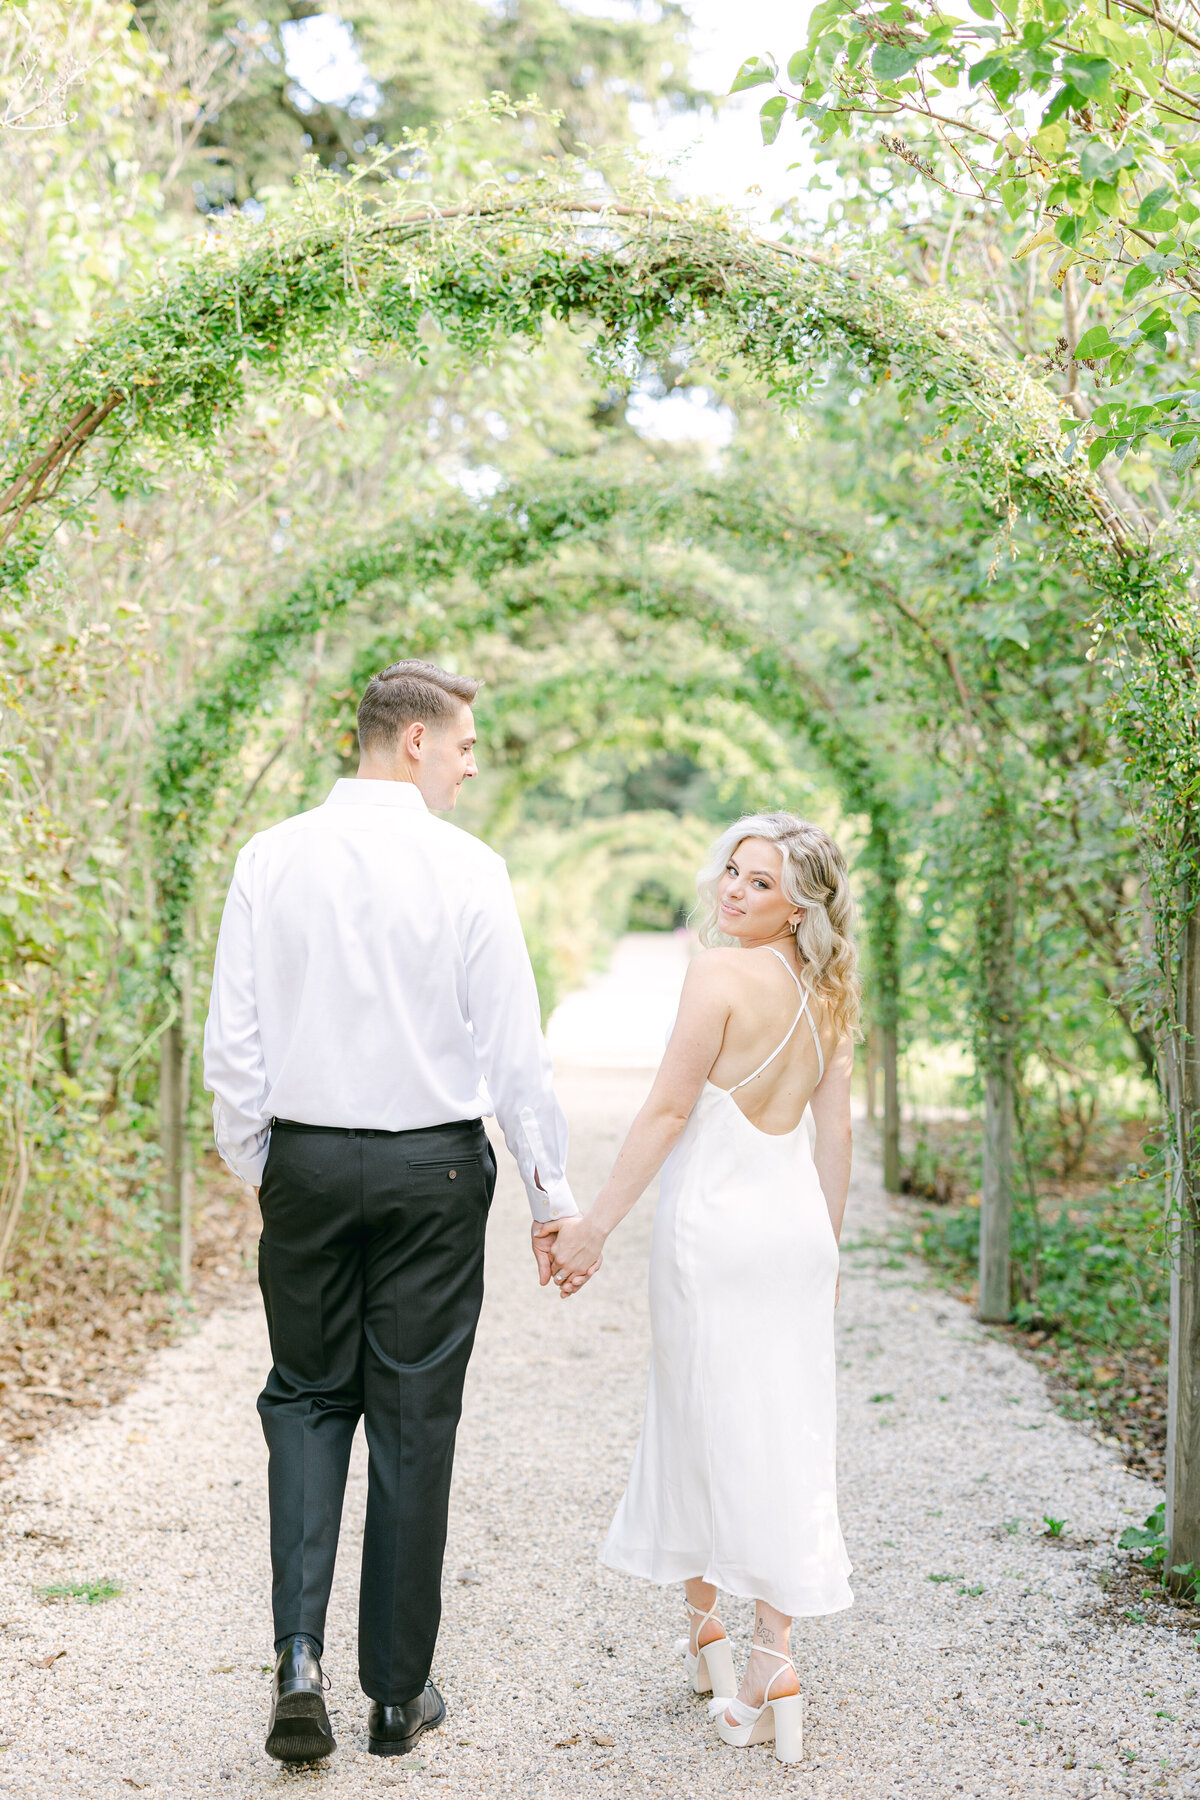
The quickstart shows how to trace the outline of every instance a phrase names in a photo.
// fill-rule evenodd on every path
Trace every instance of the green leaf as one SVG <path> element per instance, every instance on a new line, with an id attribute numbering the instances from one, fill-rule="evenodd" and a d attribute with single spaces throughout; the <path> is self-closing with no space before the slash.
<path id="1" fill-rule="evenodd" d="M 1111 182 L 1120 169 L 1137 166 L 1135 152 L 1128 146 L 1111 148 L 1098 138 L 1093 138 L 1085 146 L 1079 158 L 1080 173 L 1084 180 Z"/>
<path id="2" fill-rule="evenodd" d="M 852 69 L 857 68 L 870 47 L 870 39 L 862 33 L 851 38 L 845 57 L 847 66 Z"/>
<path id="3" fill-rule="evenodd" d="M 1040 121 L 1042 130 L 1056 122 L 1069 109 L 1080 109 L 1086 102 L 1086 97 L 1070 83 L 1061 88 L 1051 101 Z"/>
<path id="4" fill-rule="evenodd" d="M 1094 327 L 1087 331 L 1077 344 L 1074 354 L 1075 361 L 1101 360 L 1113 354 L 1119 347 L 1111 341 L 1104 325 Z"/>
<path id="5" fill-rule="evenodd" d="M 788 78 L 794 84 L 799 84 L 807 77 L 812 65 L 812 58 L 806 50 L 800 48 L 789 60 L 787 67 Z"/>
<path id="6" fill-rule="evenodd" d="M 985 20 L 992 20 L 995 16 L 995 9 L 990 0 L 968 0 L 971 11 Z"/>
<path id="7" fill-rule="evenodd" d="M 1138 211 L 1137 220 L 1139 225 L 1146 225 L 1150 220 L 1172 196 L 1173 191 L 1168 185 L 1160 185 L 1154 189 L 1141 200 Z"/>
<path id="8" fill-rule="evenodd" d="M 895 46 L 888 44 L 878 44 L 873 52 L 871 65 L 874 76 L 880 81 L 894 81 L 908 75 L 924 57 L 937 47 L 923 44 L 915 48 Z"/>
<path id="9" fill-rule="evenodd" d="M 1144 1548 L 1161 1544 L 1163 1540 L 1163 1531 L 1161 1525 L 1156 1529 L 1149 1520 L 1148 1527 L 1128 1527 L 1118 1538 L 1118 1547 L 1126 1549 Z"/>
<path id="10" fill-rule="evenodd" d="M 1183 444 L 1175 451 L 1171 458 L 1170 467 L 1175 474 L 1182 475 L 1187 471 L 1200 453 L 1200 437 L 1194 437 L 1189 441 Z"/>
<path id="11" fill-rule="evenodd" d="M 764 144 L 771 145 L 777 137 L 785 114 L 789 105 L 788 99 L 782 95 L 775 95 L 768 99 L 760 110 L 760 128 Z"/>
<path id="12" fill-rule="evenodd" d="M 1170 316 L 1160 305 L 1145 319 L 1141 322 L 1141 330 L 1143 339 L 1152 343 L 1160 352 L 1165 351 L 1167 335 L 1173 325 Z"/>
<path id="13" fill-rule="evenodd" d="M 1103 461 L 1116 442 L 1113 438 L 1106 436 L 1094 440 L 1088 445 L 1087 456 L 1089 469 L 1094 472 Z"/>
<path id="14" fill-rule="evenodd" d="M 1001 191 L 1002 201 L 1011 220 L 1015 223 L 1026 208 L 1029 182 L 1020 179 L 1003 183 Z"/>
<path id="15" fill-rule="evenodd" d="M 1001 69 L 1005 67 L 1005 58 L 1001 55 L 993 54 L 983 58 L 971 65 L 968 75 L 969 86 L 973 89 L 986 82 L 990 82 L 993 76 Z"/>
<path id="16" fill-rule="evenodd" d="M 1063 57 L 1062 72 L 1065 79 L 1088 98 L 1098 98 L 1108 90 L 1113 65 L 1106 58 L 1074 52 Z"/>
<path id="17" fill-rule="evenodd" d="M 774 81 L 777 74 L 777 65 L 774 58 L 769 55 L 763 56 L 753 56 L 743 63 L 730 89 L 732 93 Z"/>
<path id="18" fill-rule="evenodd" d="M 1098 182 L 1093 185 L 1092 196 L 1093 204 L 1097 211 L 1108 217 L 1117 217 L 1121 211 L 1119 192 L 1115 183 Z"/>
<path id="19" fill-rule="evenodd" d="M 1006 67 L 998 71 L 991 79 L 990 85 L 994 94 L 1001 105 L 1005 105 L 1021 85 L 1021 75 L 1016 68 Z"/>
<path id="20" fill-rule="evenodd" d="M 1153 284 L 1155 277 L 1154 272 L 1143 263 L 1138 264 L 1131 270 L 1124 283 L 1123 296 L 1124 300 L 1131 300 L 1143 289 Z"/>

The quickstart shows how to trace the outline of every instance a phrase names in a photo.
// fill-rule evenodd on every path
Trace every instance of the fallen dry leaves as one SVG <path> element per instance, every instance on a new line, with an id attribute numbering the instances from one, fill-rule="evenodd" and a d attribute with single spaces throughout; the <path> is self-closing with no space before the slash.
<path id="1" fill-rule="evenodd" d="M 79 1410 L 104 1406 L 121 1397 L 139 1373 L 149 1352 L 170 1339 L 176 1329 L 178 1302 L 167 1294 L 137 1290 L 128 1276 L 107 1293 L 97 1267 L 72 1266 L 51 1258 L 22 1278 L 18 1266 L 14 1297 L 0 1317 L 0 1473 L 14 1464 L 27 1446 Z M 192 1308 L 203 1315 L 251 1280 L 260 1225 L 253 1191 L 237 1183 L 211 1155 L 198 1170 Z"/>

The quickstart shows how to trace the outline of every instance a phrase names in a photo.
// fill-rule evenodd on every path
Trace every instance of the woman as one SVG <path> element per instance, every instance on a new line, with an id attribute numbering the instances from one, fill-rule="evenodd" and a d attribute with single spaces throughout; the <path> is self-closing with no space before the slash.
<path id="1" fill-rule="evenodd" d="M 792 1617 L 830 1614 L 853 1603 L 836 1503 L 833 1314 L 837 1296 L 839 1237 L 850 1174 L 849 1091 L 858 1000 L 852 905 L 844 857 L 823 830 L 785 813 L 745 817 L 725 832 L 699 882 L 706 945 L 688 968 L 676 1023 L 654 1085 L 589 1213 L 548 1227 L 559 1290 L 570 1295 L 599 1267 L 604 1241 L 662 1168 L 649 1275 L 653 1350 L 646 1415 L 629 1482 L 600 1556 L 609 1566 L 661 1583 L 683 1580 L 691 1631 L 682 1646 L 693 1689 L 717 1695 L 709 1708 L 722 1741 L 737 1746 L 773 1739 L 779 1761 L 799 1760 L 802 1745 L 800 1684 L 787 1647 Z M 756 1600 L 753 1649 L 739 1687 L 716 1606 L 718 1588 Z"/>

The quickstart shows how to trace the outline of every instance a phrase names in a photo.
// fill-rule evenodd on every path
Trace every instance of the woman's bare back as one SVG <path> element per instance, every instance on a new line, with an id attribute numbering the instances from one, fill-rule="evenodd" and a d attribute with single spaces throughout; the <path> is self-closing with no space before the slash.
<path id="1" fill-rule="evenodd" d="M 713 1085 L 728 1091 L 737 1087 L 734 1102 L 753 1126 L 770 1135 L 784 1135 L 796 1129 L 823 1074 L 813 1031 L 806 1019 L 796 1022 L 802 996 L 791 971 L 800 972 L 794 950 L 788 945 L 777 953 L 767 946 L 749 950 L 718 950 L 707 953 L 726 960 L 733 987 L 733 999 L 720 1050 L 708 1076 Z M 822 1055 L 827 1065 L 837 1042 L 825 1005 L 809 992 L 806 1010 L 820 1038 Z M 754 1073 L 782 1043 L 785 1047 L 755 1077 Z"/>

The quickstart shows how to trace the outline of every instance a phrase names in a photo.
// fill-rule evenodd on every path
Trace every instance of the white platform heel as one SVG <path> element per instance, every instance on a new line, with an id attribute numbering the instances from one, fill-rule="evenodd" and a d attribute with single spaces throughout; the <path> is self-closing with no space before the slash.
<path id="1" fill-rule="evenodd" d="M 731 1647 L 728 1638 L 723 1636 L 700 1648 L 696 1655 L 690 1651 L 690 1635 L 678 1641 L 676 1648 L 683 1654 L 687 1675 L 693 1691 L 697 1694 L 711 1693 L 715 1696 L 734 1696 L 738 1686 L 734 1670 Z M 685 1604 L 691 1617 L 697 1619 L 697 1637 L 705 1624 L 715 1617 L 716 1605 L 704 1613 L 685 1599 Z"/>
<path id="2" fill-rule="evenodd" d="M 708 1711 L 723 1742 L 734 1747 L 774 1741 L 776 1759 L 782 1763 L 800 1762 L 803 1754 L 803 1702 L 800 1694 L 787 1695 L 771 1700 L 771 1687 L 783 1672 L 781 1667 L 767 1685 L 762 1706 L 756 1709 L 737 1700 L 725 1701 L 715 1698 L 709 1703 Z M 755 1646 L 761 1654 L 777 1657 L 786 1668 L 795 1669 L 789 1656 Z M 724 1716 L 726 1711 L 733 1714 L 738 1723 L 731 1726 Z"/>

